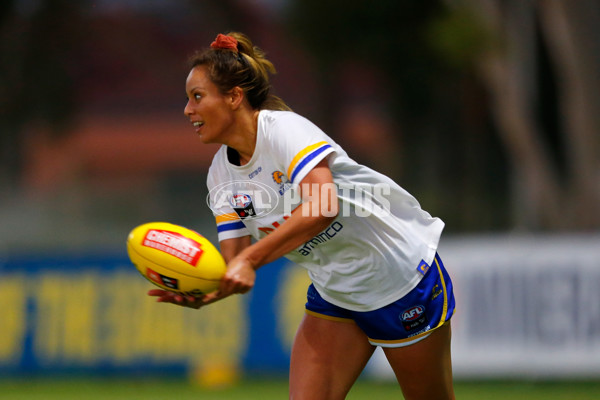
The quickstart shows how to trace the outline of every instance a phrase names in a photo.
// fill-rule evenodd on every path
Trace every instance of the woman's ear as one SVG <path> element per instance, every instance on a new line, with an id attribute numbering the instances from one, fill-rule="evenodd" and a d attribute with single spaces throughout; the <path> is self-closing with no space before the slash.
<path id="1" fill-rule="evenodd" d="M 235 86 L 230 92 L 229 94 L 231 99 L 231 105 L 233 110 L 235 110 L 239 108 L 242 103 L 245 96 L 244 93 L 243 89 L 238 86 Z"/>

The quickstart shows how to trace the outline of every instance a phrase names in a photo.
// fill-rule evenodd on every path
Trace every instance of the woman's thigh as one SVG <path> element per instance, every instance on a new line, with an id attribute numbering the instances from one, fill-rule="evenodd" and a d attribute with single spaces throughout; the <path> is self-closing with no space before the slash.
<path id="1" fill-rule="evenodd" d="M 450 323 L 446 323 L 432 332 L 427 338 L 415 344 L 409 346 L 396 348 L 383 348 L 384 352 L 393 370 L 407 400 L 449 400 L 454 399 L 452 379 L 451 347 L 450 349 L 451 335 Z"/>
<path id="2" fill-rule="evenodd" d="M 364 368 L 375 348 L 369 344 L 367 337 L 354 322 L 325 319 L 306 314 L 301 323 L 295 338 L 291 354 L 290 377 L 290 398 L 294 400 L 325 400 L 344 399 L 350 389 Z"/>

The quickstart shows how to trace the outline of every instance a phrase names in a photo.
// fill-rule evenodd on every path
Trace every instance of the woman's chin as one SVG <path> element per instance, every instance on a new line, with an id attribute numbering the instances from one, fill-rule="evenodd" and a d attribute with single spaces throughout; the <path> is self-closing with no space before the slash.
<path id="1" fill-rule="evenodd" d="M 200 133 L 202 132 L 197 132 L 197 137 L 199 138 L 202 143 L 207 144 L 212 143 L 209 136 L 205 134 Z"/>

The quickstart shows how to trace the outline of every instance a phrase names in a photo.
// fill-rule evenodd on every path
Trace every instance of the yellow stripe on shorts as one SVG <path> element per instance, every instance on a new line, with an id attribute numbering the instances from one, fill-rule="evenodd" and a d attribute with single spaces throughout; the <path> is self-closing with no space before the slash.
<path id="1" fill-rule="evenodd" d="M 305 309 L 306 314 L 322 319 L 333 321 L 349 323 L 355 323 L 355 321 L 351 319 L 347 318 L 337 317 L 327 315 L 318 313 L 310 310 Z"/>
<path id="2" fill-rule="evenodd" d="M 437 328 L 443 325 L 446 321 L 448 306 L 448 302 L 446 286 L 445 280 L 440 266 L 437 257 L 435 255 L 434 260 L 436 264 L 440 278 L 441 283 L 444 297 L 444 300 L 442 312 L 439 323 L 436 327 Z"/>

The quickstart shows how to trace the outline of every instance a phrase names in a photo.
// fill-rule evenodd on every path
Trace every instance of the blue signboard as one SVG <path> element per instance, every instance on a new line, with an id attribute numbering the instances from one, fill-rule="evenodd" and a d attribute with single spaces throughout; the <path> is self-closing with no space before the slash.
<path id="1" fill-rule="evenodd" d="M 156 302 L 155 298 L 145 295 L 153 286 L 137 272 L 125 254 L 66 254 L 57 256 L 14 256 L 0 265 L 0 290 L 4 302 L 0 341 L 0 373 L 7 374 L 60 372 L 107 373 L 188 372 L 202 380 L 228 380 L 244 372 L 287 373 L 290 345 L 296 328 L 303 314 L 308 277 L 303 269 L 280 259 L 258 270 L 256 287 L 247 295 L 236 295 L 198 310 L 194 310 Z"/>

